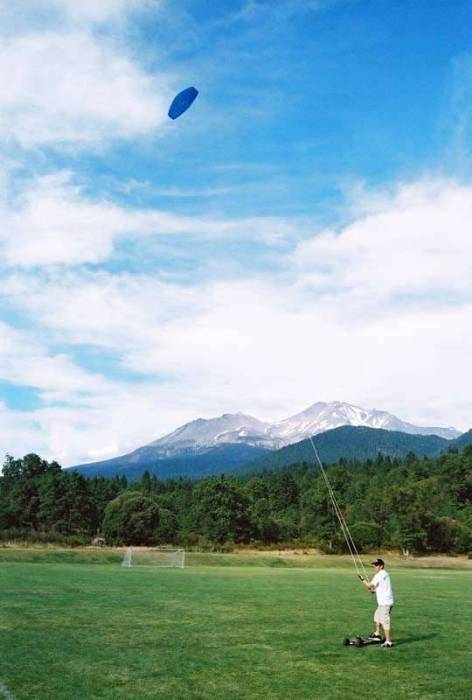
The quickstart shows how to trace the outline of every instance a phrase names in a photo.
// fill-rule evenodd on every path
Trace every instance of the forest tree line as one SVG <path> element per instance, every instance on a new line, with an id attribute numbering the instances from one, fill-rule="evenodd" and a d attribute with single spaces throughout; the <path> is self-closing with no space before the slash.
<path id="1" fill-rule="evenodd" d="M 79 474 L 62 469 L 56 462 L 47 462 L 34 453 L 19 459 L 6 456 L 0 481 L 0 539 L 7 540 L 51 541 L 72 544 L 89 543 L 96 534 L 104 535 L 108 544 L 150 545 L 171 544 L 204 548 L 230 547 L 235 544 L 316 546 L 327 552 L 345 552 L 345 543 L 320 472 L 313 464 L 303 463 L 254 475 L 209 477 L 196 481 L 183 478 L 163 481 L 146 472 L 138 482 L 128 483 L 125 477 L 87 479 Z M 394 549 L 418 553 L 437 552 L 464 554 L 472 550 L 472 445 L 461 452 L 453 451 L 437 458 L 418 458 L 411 453 L 403 460 L 379 456 L 363 463 L 342 460 L 328 470 L 329 478 L 359 551 Z"/>

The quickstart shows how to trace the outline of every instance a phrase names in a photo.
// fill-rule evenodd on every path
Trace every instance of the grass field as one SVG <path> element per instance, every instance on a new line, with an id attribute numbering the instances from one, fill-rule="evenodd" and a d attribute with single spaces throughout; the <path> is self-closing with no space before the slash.
<path id="1" fill-rule="evenodd" d="M 472 634 L 472 571 L 460 569 L 392 566 L 391 571 L 397 603 L 393 614 L 395 649 L 342 647 L 343 636 L 370 633 L 374 601 L 357 580 L 346 560 L 326 558 L 294 567 L 281 559 L 245 556 L 192 555 L 185 570 L 140 568 L 122 569 L 117 553 L 98 552 L 91 554 L 0 550 L 0 688 L 8 689 L 14 699 L 151 698 L 212 698 L 356 699 L 379 695 L 385 698 L 472 698 Z"/>

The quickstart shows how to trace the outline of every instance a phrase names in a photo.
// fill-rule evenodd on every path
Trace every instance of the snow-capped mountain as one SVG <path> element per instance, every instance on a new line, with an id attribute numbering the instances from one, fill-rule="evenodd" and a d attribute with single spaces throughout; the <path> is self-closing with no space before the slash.
<path id="1" fill-rule="evenodd" d="M 225 414 L 213 419 L 197 419 L 178 428 L 173 432 L 147 445 L 156 449 L 157 454 L 163 457 L 169 457 L 189 450 L 193 451 L 210 447 L 214 447 L 225 444 L 243 444 L 270 449 L 274 449 L 274 442 L 270 434 L 271 424 L 263 422 L 250 416 L 239 413 L 234 414 Z"/>
<path id="2" fill-rule="evenodd" d="M 342 402 L 317 402 L 302 412 L 276 423 L 267 423 L 242 413 L 226 414 L 214 419 L 198 419 L 180 427 L 172 433 L 149 444 L 161 457 L 167 457 L 191 451 L 196 451 L 226 444 L 242 444 L 269 449 L 277 449 L 300 441 L 316 434 L 344 425 L 369 427 L 422 435 L 434 434 L 447 439 L 453 439 L 461 434 L 453 428 L 429 427 L 420 427 L 401 420 L 385 411 L 365 409 Z"/>
<path id="3" fill-rule="evenodd" d="M 375 409 L 369 410 L 343 402 L 336 401 L 330 403 L 318 402 L 303 411 L 272 426 L 271 434 L 278 437 L 286 445 L 291 444 L 328 430 L 345 425 L 356 426 L 361 426 L 422 435 L 434 434 L 447 439 L 452 439 L 459 436 L 460 432 L 452 427 L 445 428 L 437 427 L 420 427 L 404 421 L 385 411 Z"/>
<path id="4" fill-rule="evenodd" d="M 144 471 L 148 470 L 162 478 L 173 478 L 180 476 L 199 478 L 213 474 L 229 473 L 246 463 L 252 463 L 269 455 L 275 450 L 299 443 L 308 437 L 322 433 L 320 440 L 325 436 L 332 447 L 321 446 L 321 453 L 329 460 L 336 461 L 343 455 L 365 459 L 385 450 L 390 454 L 403 456 L 410 450 L 423 454 L 435 454 L 448 449 L 448 440 L 460 435 L 454 428 L 419 427 L 403 421 L 384 411 L 363 409 L 346 403 L 338 402 L 326 403 L 318 402 L 300 413 L 276 423 L 269 423 L 241 413 L 227 414 L 211 419 L 197 419 L 182 426 L 173 432 L 128 454 L 100 462 L 78 465 L 71 468 L 87 476 L 107 476 L 119 474 L 131 479 L 140 478 Z M 358 443 L 365 440 L 365 430 L 380 429 L 378 444 L 369 436 L 367 445 Z M 356 433 L 357 443 L 352 433 L 346 445 L 346 437 L 341 438 L 335 429 L 343 430 L 343 426 L 352 426 L 348 429 Z M 405 433 L 434 436 L 421 438 L 429 444 L 418 444 L 419 437 L 410 438 L 411 444 L 405 445 Z M 400 435 L 392 436 L 392 441 L 399 440 L 399 444 L 385 446 L 386 431 L 400 431 Z M 301 459 L 298 452 L 294 460 Z M 362 432 L 360 437 L 356 428 Z"/>

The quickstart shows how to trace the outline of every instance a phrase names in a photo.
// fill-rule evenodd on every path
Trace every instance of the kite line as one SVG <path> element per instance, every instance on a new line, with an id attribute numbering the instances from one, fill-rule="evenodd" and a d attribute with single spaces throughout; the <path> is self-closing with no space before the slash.
<path id="1" fill-rule="evenodd" d="M 312 437 L 310 437 L 310 441 L 328 491 L 332 505 L 337 517 L 356 570 L 357 574 L 361 580 L 367 578 L 367 574 L 346 521 L 337 501 L 336 497 L 320 458 L 316 447 Z"/>

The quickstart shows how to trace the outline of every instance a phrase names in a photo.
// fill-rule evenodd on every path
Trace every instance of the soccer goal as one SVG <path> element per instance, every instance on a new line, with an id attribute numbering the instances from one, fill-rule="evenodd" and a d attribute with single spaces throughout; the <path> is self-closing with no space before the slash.
<path id="1" fill-rule="evenodd" d="M 125 554 L 122 563 L 123 567 L 141 566 L 164 567 L 171 567 L 184 568 L 185 564 L 185 551 L 182 549 L 158 548 L 148 549 L 136 549 L 129 547 Z"/>

